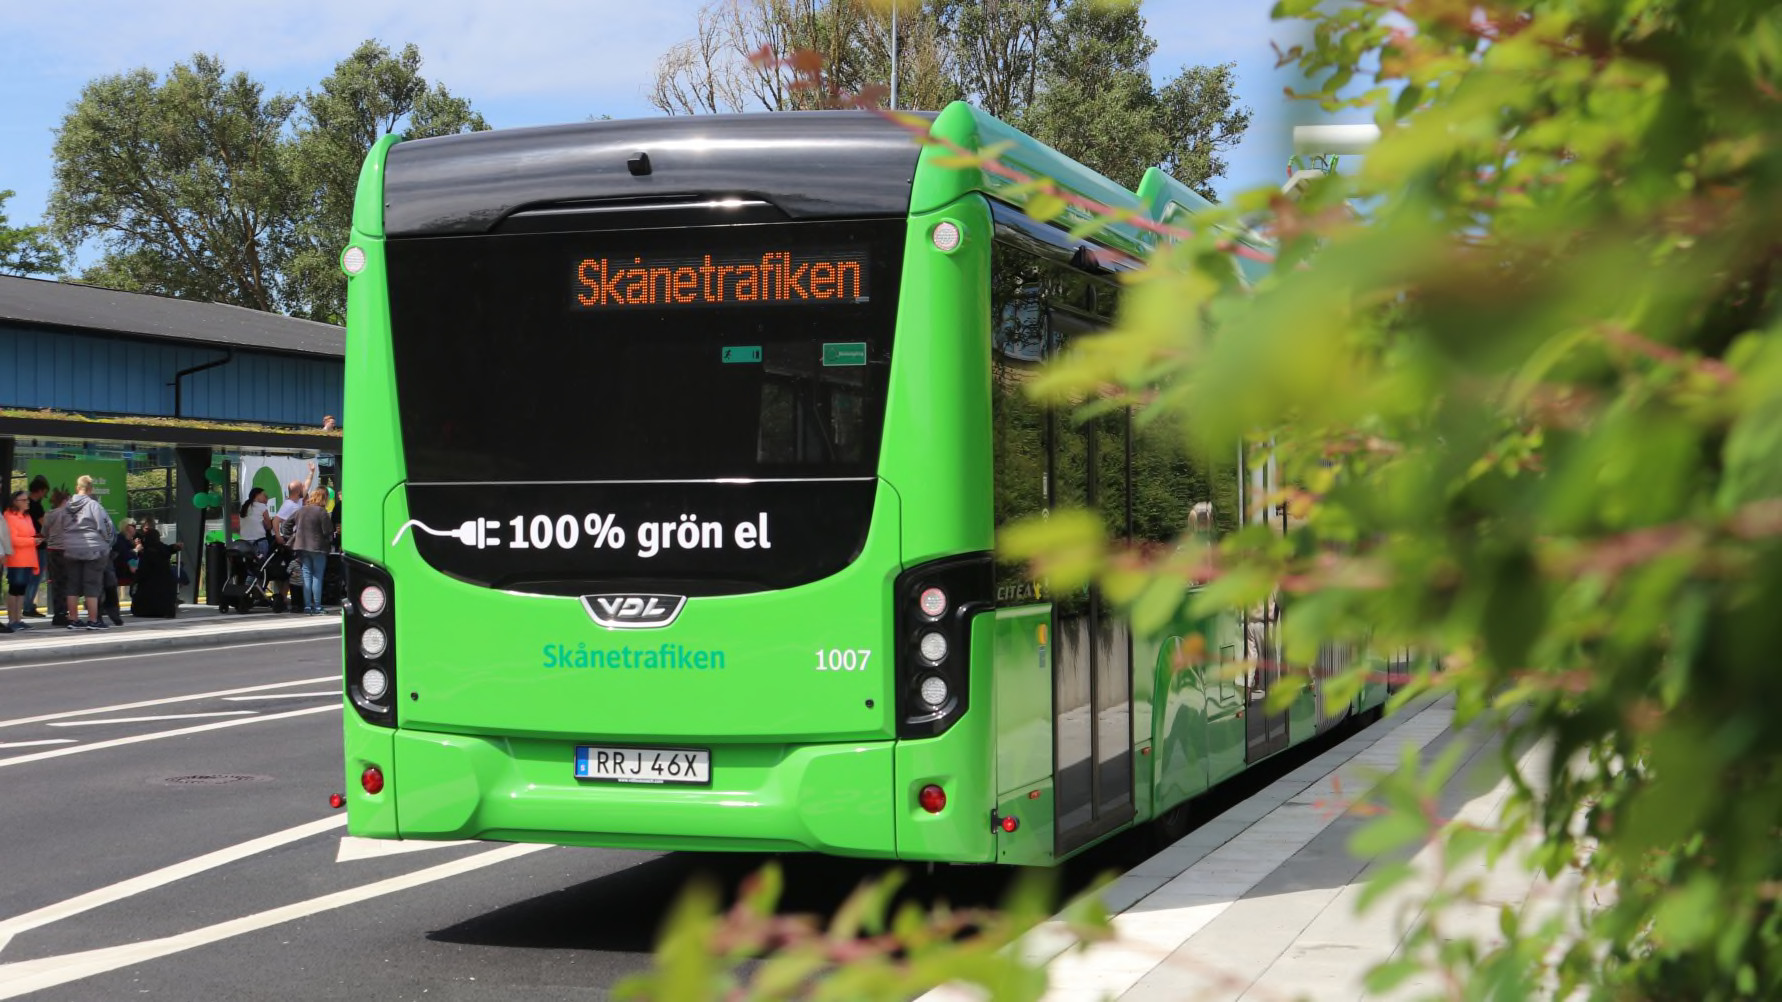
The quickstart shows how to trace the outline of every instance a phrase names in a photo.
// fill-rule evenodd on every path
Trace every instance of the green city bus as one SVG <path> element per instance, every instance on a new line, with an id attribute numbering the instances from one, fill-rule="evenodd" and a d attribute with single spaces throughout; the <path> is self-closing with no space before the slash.
<path id="1" fill-rule="evenodd" d="M 586 123 L 377 144 L 363 168 L 344 269 L 350 276 L 345 400 L 352 423 L 346 461 L 345 766 L 350 833 L 381 838 L 486 839 L 664 850 L 806 851 L 887 859 L 1048 865 L 1142 822 L 1178 831 L 1191 799 L 1263 758 L 1382 705 L 1383 683 L 1342 706 L 1325 706 L 1315 683 L 1282 713 L 1265 713 L 1264 691 L 1281 673 L 1272 605 L 1243 617 L 1182 618 L 1157 637 L 1137 635 L 1094 588 L 1059 595 L 993 550 L 1002 523 L 1073 506 L 1099 511 L 1111 538 L 1144 551 L 1205 544 L 1263 513 L 1269 468 L 1199 462 L 1174 431 L 1115 410 L 1085 422 L 1034 401 L 1023 388 L 1044 360 L 1111 324 L 1126 272 L 1156 247 L 1151 230 L 1116 223 L 1086 241 L 1023 214 L 1024 188 L 916 139 L 907 125 L 872 112 L 813 112 Z M 1208 203 L 1157 169 L 1133 193 L 966 104 L 921 117 L 932 136 L 971 151 L 1007 143 L 1001 163 L 1132 215 L 1180 223 Z"/>

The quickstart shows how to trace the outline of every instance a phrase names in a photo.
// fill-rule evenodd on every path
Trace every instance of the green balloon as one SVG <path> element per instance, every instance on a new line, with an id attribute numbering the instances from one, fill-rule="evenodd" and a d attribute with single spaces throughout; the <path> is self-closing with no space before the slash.
<path id="1" fill-rule="evenodd" d="M 227 475 L 221 468 L 215 467 L 211 467 L 205 471 L 205 477 L 208 483 L 219 485 L 223 483 L 227 480 Z"/>
<path id="2" fill-rule="evenodd" d="M 195 493 L 191 499 L 191 503 L 195 508 L 204 509 L 213 506 L 212 495 L 205 493 Z"/>

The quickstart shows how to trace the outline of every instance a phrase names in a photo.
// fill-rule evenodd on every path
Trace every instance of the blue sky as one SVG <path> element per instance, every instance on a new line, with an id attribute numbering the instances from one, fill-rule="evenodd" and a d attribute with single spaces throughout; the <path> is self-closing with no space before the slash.
<path id="1" fill-rule="evenodd" d="M 690 33 L 702 0 L 653 0 L 643 3 L 591 0 L 436 0 L 423 4 L 382 0 L 318 0 L 278 5 L 232 0 L 61 0 L 49 3 L 0 3 L 0 188 L 17 190 L 5 207 L 13 226 L 39 221 L 49 192 L 52 133 L 87 80 L 143 66 L 162 72 L 199 50 L 219 55 L 230 70 L 245 70 L 272 89 L 298 93 L 315 84 L 360 41 L 373 36 L 395 46 L 411 41 L 421 46 L 426 77 L 469 99 L 497 127 L 576 121 L 604 113 L 619 118 L 655 114 L 643 97 L 657 56 Z M 1286 110 L 1280 95 L 1285 79 L 1274 70 L 1270 39 L 1285 41 L 1287 29 L 1268 20 L 1269 0 L 1146 0 L 1143 10 L 1159 46 L 1152 68 L 1160 80 L 1184 65 L 1236 61 L 1242 100 L 1255 111 L 1254 123 L 1219 186 L 1222 193 L 1281 179 L 1286 151 Z"/>

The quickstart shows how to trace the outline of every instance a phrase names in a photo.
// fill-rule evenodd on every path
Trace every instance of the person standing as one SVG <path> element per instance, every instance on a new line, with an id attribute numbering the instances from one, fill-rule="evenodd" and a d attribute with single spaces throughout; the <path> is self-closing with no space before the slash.
<path id="1" fill-rule="evenodd" d="M 290 526 L 286 524 L 304 506 L 306 498 L 312 489 L 316 471 L 316 463 L 312 460 L 308 465 L 308 478 L 302 481 L 292 480 L 287 485 L 287 496 L 276 515 L 274 529 L 280 535 L 288 538 L 291 534 Z"/>
<path id="2" fill-rule="evenodd" d="M 107 576 L 107 590 L 104 601 L 108 616 L 115 625 L 122 625 L 121 612 L 121 602 L 124 595 L 129 593 L 135 582 L 135 571 L 138 561 L 135 523 L 127 518 L 121 525 L 110 549 L 110 563 Z"/>
<path id="3" fill-rule="evenodd" d="M 31 480 L 28 490 L 28 514 L 32 521 L 38 541 L 36 545 L 37 554 L 37 569 L 31 576 L 24 599 L 24 616 L 41 619 L 44 615 L 37 607 L 36 598 L 44 574 L 49 570 L 47 550 L 43 527 L 45 515 L 44 500 L 51 490 L 46 476 L 39 474 Z M 52 604 L 52 610 L 59 608 Z"/>
<path id="4" fill-rule="evenodd" d="M 150 525 L 141 532 L 137 550 L 139 558 L 136 574 L 137 585 L 132 605 L 132 615 L 136 617 L 159 618 L 176 618 L 178 609 L 176 578 L 172 565 L 173 554 L 180 549 L 178 544 L 170 546 L 162 542 L 157 529 Z"/>
<path id="5" fill-rule="evenodd" d="M 253 544 L 255 555 L 262 560 L 269 554 L 270 536 L 273 520 L 268 510 L 267 496 L 264 489 L 254 486 L 240 509 L 240 525 L 239 538 Z"/>
<path id="6" fill-rule="evenodd" d="M 302 586 L 306 611 L 310 616 L 323 614 L 322 599 L 327 557 L 332 534 L 332 523 L 326 508 L 327 492 L 321 488 L 310 492 L 303 507 L 292 518 L 292 546 L 296 550 L 302 571 Z"/>
<path id="7" fill-rule="evenodd" d="M 306 498 L 312 487 L 316 471 L 316 464 L 312 460 L 308 465 L 309 475 L 305 481 L 292 480 L 287 485 L 287 496 L 273 520 L 274 544 L 288 545 L 291 539 L 294 518 L 304 506 Z M 288 576 L 275 578 L 275 595 L 274 608 L 279 609 L 288 599 L 290 583 Z M 289 607 L 292 614 L 299 611 L 294 604 Z"/>
<path id="8" fill-rule="evenodd" d="M 0 534 L 0 542 L 6 547 L 4 561 L 7 591 L 6 598 L 7 622 L 0 630 L 1 634 L 28 629 L 23 617 L 23 608 L 28 585 L 36 576 L 38 555 L 36 530 L 28 511 L 29 501 L 28 491 L 19 491 L 12 495 L 4 513 L 4 532 Z"/>
<path id="9" fill-rule="evenodd" d="M 101 600 L 112 543 L 116 533 L 113 521 L 93 492 L 93 477 L 83 474 L 77 480 L 76 494 L 66 504 L 67 517 L 63 533 L 64 566 L 67 570 L 66 595 L 65 600 L 70 629 L 105 630 L 111 628 L 104 615 Z M 87 617 L 85 624 L 79 622 L 77 598 L 85 598 Z"/>
<path id="10" fill-rule="evenodd" d="M 40 574 L 49 581 L 48 605 L 53 616 L 52 625 L 59 628 L 69 626 L 66 608 L 66 595 L 67 571 L 64 565 L 63 539 L 67 523 L 69 494 L 58 487 L 48 495 L 49 508 L 43 517 L 42 530 L 44 548 L 39 555 L 44 561 L 40 566 Z"/>

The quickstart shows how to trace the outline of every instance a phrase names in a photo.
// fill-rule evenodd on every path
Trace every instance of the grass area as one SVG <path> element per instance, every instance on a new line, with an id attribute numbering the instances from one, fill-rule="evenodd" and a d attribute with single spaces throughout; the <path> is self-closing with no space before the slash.
<path id="1" fill-rule="evenodd" d="M 297 427 L 238 422 L 228 422 L 189 418 L 177 418 L 142 416 L 97 416 L 47 409 L 0 408 L 0 417 L 78 422 L 97 426 L 118 425 L 189 428 L 288 435 L 342 437 L 339 430 L 325 431 L 318 427 Z"/>

